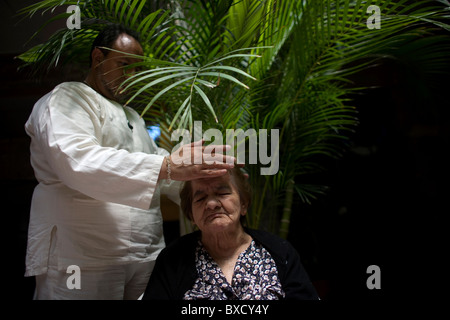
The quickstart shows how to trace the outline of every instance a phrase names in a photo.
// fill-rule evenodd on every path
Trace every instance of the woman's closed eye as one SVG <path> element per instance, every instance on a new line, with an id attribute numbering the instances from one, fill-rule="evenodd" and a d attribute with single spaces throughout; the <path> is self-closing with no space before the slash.
<path id="1" fill-rule="evenodd" d="M 197 203 L 203 201 L 206 197 L 207 196 L 203 196 L 203 197 L 198 198 L 193 201 Z"/>
<path id="2" fill-rule="evenodd" d="M 197 203 L 204 201 L 207 197 L 206 195 L 204 196 L 200 196 L 196 198 L 194 198 L 194 202 Z M 221 197 L 226 196 L 231 194 L 231 192 L 222 192 L 217 194 L 217 197 Z"/>

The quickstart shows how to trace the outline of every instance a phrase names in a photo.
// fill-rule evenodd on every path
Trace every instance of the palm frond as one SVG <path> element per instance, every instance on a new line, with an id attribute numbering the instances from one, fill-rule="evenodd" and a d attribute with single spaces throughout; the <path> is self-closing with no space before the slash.
<path id="1" fill-rule="evenodd" d="M 95 38 L 99 31 L 103 29 L 106 23 L 120 23 L 134 30 L 143 36 L 141 40 L 146 56 L 158 57 L 160 50 L 155 50 L 156 46 L 164 47 L 164 43 L 170 38 L 172 30 L 170 23 L 170 12 L 159 10 L 152 12 L 145 12 L 146 6 L 146 1 L 135 0 L 129 1 L 100 1 L 90 0 L 80 1 L 44 0 L 23 9 L 18 13 L 31 17 L 38 12 L 44 13 L 66 5 L 79 5 L 82 29 L 62 29 L 57 32 L 46 42 L 30 49 L 18 57 L 25 62 L 25 66 L 30 66 L 36 74 L 54 67 L 61 63 L 69 62 L 74 63 L 87 64 L 93 39 Z M 51 18 L 37 32 L 41 31 L 46 24 L 55 20 L 68 18 L 70 14 L 64 13 Z"/>
<path id="2" fill-rule="evenodd" d="M 129 0 L 79 1 L 45 0 L 23 9 L 22 14 L 29 17 L 41 12 L 53 12 L 58 6 L 73 4 L 81 6 L 82 30 L 61 30 L 45 42 L 20 56 L 26 63 L 42 70 L 64 62 L 69 57 L 75 61 L 87 59 L 90 43 L 106 21 L 122 23 L 141 33 L 143 39 L 144 55 L 138 65 L 144 69 L 129 78 L 119 88 L 131 94 L 128 103 L 139 106 L 142 115 L 160 123 L 162 132 L 162 144 L 169 149 L 173 143 L 169 137 L 174 128 L 192 128 L 193 121 L 202 121 L 205 127 L 229 129 L 279 130 L 279 144 L 274 152 L 279 152 L 279 172 L 271 176 L 261 175 L 262 163 L 246 165 L 254 191 L 252 208 L 247 216 L 248 225 L 255 228 L 276 226 L 286 230 L 292 212 L 291 208 L 295 197 L 309 204 L 326 189 L 303 179 L 323 170 L 321 159 L 337 159 L 346 151 L 349 137 L 358 124 L 357 113 L 349 99 L 353 92 L 361 92 L 361 85 L 352 82 L 353 75 L 388 59 L 397 59 L 429 85 L 430 91 L 436 83 L 436 76 L 449 75 L 450 55 L 450 5 L 448 0 L 372 0 L 219 0 L 215 1 L 189 0 L 164 2 Z M 372 13 L 367 10 L 372 4 L 380 9 L 380 29 L 368 28 L 368 20 Z M 67 13 L 51 17 L 49 22 L 67 18 Z"/>

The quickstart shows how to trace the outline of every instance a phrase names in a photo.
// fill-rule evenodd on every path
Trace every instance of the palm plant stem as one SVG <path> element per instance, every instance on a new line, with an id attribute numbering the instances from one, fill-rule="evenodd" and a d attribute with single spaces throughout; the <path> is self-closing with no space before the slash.
<path id="1" fill-rule="evenodd" d="M 285 198 L 282 217 L 279 230 L 279 233 L 282 238 L 286 238 L 288 234 L 290 221 L 292 212 L 293 197 L 295 182 L 295 176 L 288 180 L 286 184 L 285 194 Z M 313 74 L 314 68 L 322 58 L 328 50 L 330 50 L 333 44 L 330 40 L 327 45 L 323 49 L 321 53 L 317 57 L 315 63 L 312 63 L 309 69 L 305 75 L 295 96 L 291 105 L 289 109 L 288 115 L 292 114 L 294 108 L 297 100 L 302 92 L 307 78 L 308 80 L 309 75 Z M 290 120 L 288 116 L 285 120 L 281 129 L 280 136 L 280 141 L 283 141 L 283 136 L 286 129 Z M 266 179 L 265 184 L 264 190 L 266 190 L 268 179 Z M 258 212 L 258 217 L 262 213 Z M 262 210 L 262 204 L 259 209 Z"/>
<path id="2" fill-rule="evenodd" d="M 279 230 L 279 235 L 284 239 L 286 239 L 289 231 L 289 227 L 292 210 L 293 197 L 294 189 L 295 182 L 294 179 L 290 179 L 287 183 L 285 194 L 285 202 Z"/>
<path id="3" fill-rule="evenodd" d="M 259 202 L 256 213 L 255 215 L 254 213 L 255 219 L 253 226 L 254 227 L 258 228 L 260 223 L 262 211 L 263 211 L 263 203 L 265 198 L 263 197 L 259 197 Z M 267 175 L 266 177 L 262 194 L 267 194 L 267 191 L 269 179 Z"/>

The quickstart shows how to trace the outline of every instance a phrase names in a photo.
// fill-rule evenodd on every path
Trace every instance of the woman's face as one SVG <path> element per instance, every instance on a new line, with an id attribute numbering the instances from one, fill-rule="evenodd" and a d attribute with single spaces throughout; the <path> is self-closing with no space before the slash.
<path id="1" fill-rule="evenodd" d="M 219 177 L 208 179 L 198 179 L 191 182 L 193 199 L 192 206 L 193 221 L 201 231 L 207 233 L 227 231 L 232 231 L 240 227 L 240 219 L 241 215 L 246 215 L 248 205 L 241 203 L 239 194 L 229 173 Z"/>

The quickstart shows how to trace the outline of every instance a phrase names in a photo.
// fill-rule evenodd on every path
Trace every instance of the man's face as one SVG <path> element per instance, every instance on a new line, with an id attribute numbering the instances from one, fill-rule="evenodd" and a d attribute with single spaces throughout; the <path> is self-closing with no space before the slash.
<path id="1" fill-rule="evenodd" d="M 125 102 L 127 97 L 126 93 L 120 93 L 120 84 L 129 76 L 136 72 L 135 68 L 129 68 L 128 66 L 139 61 L 138 59 L 127 56 L 122 52 L 134 54 L 140 55 L 144 54 L 142 48 L 138 41 L 126 34 L 120 34 L 112 46 L 113 49 L 121 52 L 111 51 L 107 52 L 107 54 L 103 54 L 99 48 L 94 49 L 99 51 L 97 53 L 96 65 L 94 65 L 96 85 L 101 94 L 107 98 L 121 103 Z"/>
<path id="2" fill-rule="evenodd" d="M 192 181 L 192 193 L 193 197 L 192 208 L 193 221 L 203 233 L 215 233 L 227 230 L 237 230 L 240 225 L 240 216 L 246 214 L 247 206 L 241 202 L 239 194 L 229 174 L 218 177 L 209 179 L 198 179 Z"/>

